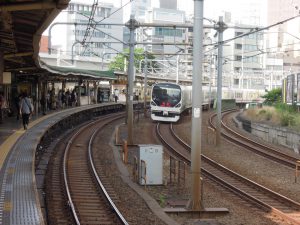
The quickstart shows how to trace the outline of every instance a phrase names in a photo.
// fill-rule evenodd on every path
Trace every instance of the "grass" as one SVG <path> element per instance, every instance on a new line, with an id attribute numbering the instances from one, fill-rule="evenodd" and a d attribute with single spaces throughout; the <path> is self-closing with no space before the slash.
<path id="1" fill-rule="evenodd" d="M 270 125 L 287 127 L 297 131 L 300 131 L 300 113 L 297 112 L 297 108 L 292 106 L 290 106 L 283 104 L 279 104 L 273 107 L 271 106 L 264 106 L 261 108 L 253 108 L 249 109 L 244 112 L 245 117 L 252 121 L 257 122 L 262 122 Z"/>
<path id="2" fill-rule="evenodd" d="M 166 196 L 162 194 L 160 194 L 159 197 L 159 204 L 161 207 L 165 207 L 166 205 Z"/>

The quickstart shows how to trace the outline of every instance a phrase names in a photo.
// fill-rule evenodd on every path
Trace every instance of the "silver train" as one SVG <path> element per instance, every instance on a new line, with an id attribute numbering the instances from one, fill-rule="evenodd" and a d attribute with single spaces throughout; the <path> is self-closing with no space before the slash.
<path id="1" fill-rule="evenodd" d="M 191 108 L 192 100 L 192 86 L 183 86 L 173 83 L 159 83 L 154 85 L 153 85 L 151 93 L 151 103 L 150 101 L 151 109 L 151 116 L 152 120 L 159 121 L 176 122 L 180 119 L 180 115 L 186 108 Z"/>
<path id="2" fill-rule="evenodd" d="M 173 83 L 159 83 L 152 86 L 150 106 L 151 106 L 151 116 L 152 120 L 156 121 L 177 122 L 180 118 L 180 114 L 185 110 L 192 107 L 192 86 L 186 86 L 180 85 Z M 237 103 L 243 103 L 250 102 L 254 100 L 257 102 L 262 102 L 261 96 L 265 95 L 265 90 L 250 89 L 246 89 L 230 88 L 222 87 L 222 99 L 235 99 Z M 202 108 L 208 108 L 209 103 L 212 103 L 216 97 L 216 88 L 212 87 L 210 97 L 209 94 L 209 88 L 206 86 L 202 86 L 202 97 L 203 95 L 202 104 Z"/>

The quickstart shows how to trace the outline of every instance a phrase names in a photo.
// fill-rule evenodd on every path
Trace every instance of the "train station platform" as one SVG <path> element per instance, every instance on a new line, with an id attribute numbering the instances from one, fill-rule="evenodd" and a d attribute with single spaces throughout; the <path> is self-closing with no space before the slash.
<path id="1" fill-rule="evenodd" d="M 0 126 L 0 181 L 0 224 L 11 225 L 41 225 L 45 224 L 43 220 L 42 212 L 39 199 L 39 194 L 36 187 L 35 166 L 35 151 L 41 139 L 51 126 L 73 115 L 79 115 L 80 112 L 86 118 L 90 113 L 92 109 L 94 114 L 99 107 L 110 107 L 109 104 L 91 105 L 66 109 L 65 110 L 55 111 L 44 116 L 38 115 L 33 117 L 26 131 L 23 128 L 21 120 L 17 121 L 16 117 L 8 118 Z"/>

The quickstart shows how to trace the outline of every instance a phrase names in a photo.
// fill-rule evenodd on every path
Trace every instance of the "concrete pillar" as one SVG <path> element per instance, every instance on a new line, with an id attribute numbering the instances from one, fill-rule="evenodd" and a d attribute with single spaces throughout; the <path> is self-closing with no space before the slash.
<path id="1" fill-rule="evenodd" d="M 40 111 L 41 107 L 40 103 L 41 95 L 41 93 L 42 85 L 41 80 L 40 78 L 37 79 L 36 92 L 36 107 L 35 111 L 37 116 Z"/>
<path id="2" fill-rule="evenodd" d="M 63 80 L 62 83 L 62 90 L 65 91 L 66 87 L 66 80 Z"/>
<path id="3" fill-rule="evenodd" d="M 78 94 L 77 98 L 78 106 L 81 106 L 81 83 L 79 80 L 78 85 L 78 93 L 76 94 Z"/>
<path id="4" fill-rule="evenodd" d="M 43 89 L 45 97 L 46 102 L 45 107 L 46 107 L 45 111 L 47 112 L 48 110 L 48 106 L 49 108 L 47 100 L 48 90 L 48 84 L 47 80 L 43 82 Z"/>
<path id="5" fill-rule="evenodd" d="M 95 103 L 99 103 L 97 101 L 98 93 L 97 82 L 93 82 L 94 89 L 94 93 Z"/>
<path id="6" fill-rule="evenodd" d="M 86 85 L 87 91 L 86 89 L 88 100 L 88 105 L 91 104 L 90 93 L 89 81 L 86 81 Z"/>

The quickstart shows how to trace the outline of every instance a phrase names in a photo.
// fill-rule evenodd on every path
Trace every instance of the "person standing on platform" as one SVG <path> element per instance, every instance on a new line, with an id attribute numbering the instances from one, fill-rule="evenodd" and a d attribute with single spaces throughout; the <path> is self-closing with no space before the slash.
<path id="1" fill-rule="evenodd" d="M 102 91 L 100 91 L 100 102 L 103 103 L 104 99 L 104 92 Z"/>
<path id="2" fill-rule="evenodd" d="M 116 89 L 114 91 L 114 98 L 116 103 L 117 103 L 119 96 L 119 91 L 120 90 Z"/>
<path id="3" fill-rule="evenodd" d="M 18 96 L 17 94 L 14 100 L 14 103 L 16 108 L 17 120 L 19 120 L 20 115 L 19 110 L 20 112 L 20 101 L 21 95 L 18 94 Z"/>
<path id="4" fill-rule="evenodd" d="M 41 106 L 42 110 L 42 114 L 45 115 L 46 115 L 46 100 L 45 95 L 46 94 L 42 93 L 40 101 Z"/>
<path id="5" fill-rule="evenodd" d="M 61 98 L 62 104 L 62 108 L 64 109 L 66 105 L 66 95 L 64 90 L 63 89 Z"/>
<path id="6" fill-rule="evenodd" d="M 23 123 L 24 129 L 25 130 L 27 130 L 27 126 L 28 128 L 30 114 L 32 113 L 33 109 L 30 101 L 27 95 L 27 93 L 24 93 L 22 98 L 20 102 L 20 113 L 22 116 Z"/>

